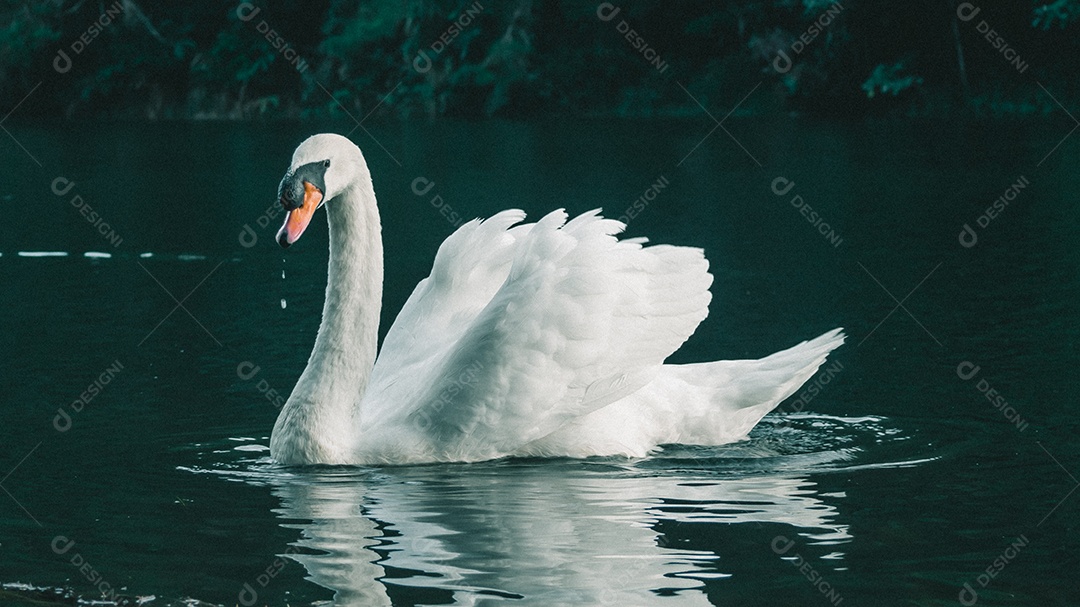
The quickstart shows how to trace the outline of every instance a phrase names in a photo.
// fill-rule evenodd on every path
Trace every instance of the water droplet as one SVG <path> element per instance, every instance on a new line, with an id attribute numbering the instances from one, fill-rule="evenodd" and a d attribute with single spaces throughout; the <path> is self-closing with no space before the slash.
<path id="1" fill-rule="evenodd" d="M 282 309 L 286 309 L 287 303 L 285 298 L 281 298 L 280 303 Z M 285 280 L 285 271 L 283 267 L 281 274 L 282 280 Z M 284 267 L 285 259 L 283 256 L 282 261 Z"/>

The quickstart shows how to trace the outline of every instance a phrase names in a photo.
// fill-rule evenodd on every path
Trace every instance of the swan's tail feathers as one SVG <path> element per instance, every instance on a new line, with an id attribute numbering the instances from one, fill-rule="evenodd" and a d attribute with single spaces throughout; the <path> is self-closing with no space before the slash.
<path id="1" fill-rule="evenodd" d="M 768 413 L 783 401 L 797 392 L 818 370 L 825 362 L 829 353 L 844 343 L 845 337 L 840 327 L 817 337 L 758 360 L 740 360 L 682 365 L 665 365 L 682 380 L 701 391 L 707 400 L 707 409 L 691 423 L 682 424 L 676 442 L 691 444 L 720 444 L 741 439 Z M 829 368 L 830 377 L 843 368 L 836 363 Z"/>

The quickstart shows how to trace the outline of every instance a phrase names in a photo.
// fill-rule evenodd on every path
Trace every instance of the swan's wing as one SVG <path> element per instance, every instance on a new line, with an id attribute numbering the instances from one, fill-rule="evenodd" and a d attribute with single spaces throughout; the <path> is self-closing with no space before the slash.
<path id="1" fill-rule="evenodd" d="M 462 225 L 441 244 L 434 261 L 431 274 L 419 282 L 399 313 L 384 340 L 369 382 L 368 396 L 375 397 L 401 383 L 415 384 L 415 373 L 429 370 L 433 356 L 453 348 L 505 281 L 513 261 L 517 241 L 532 228 L 532 224 L 514 226 L 525 218 L 525 212 L 518 210 L 505 210 L 484 221 L 472 220 Z M 376 408 L 382 399 L 376 399 L 363 414 L 365 418 L 378 419 L 386 417 Z M 396 390 L 398 399 L 405 395 Z"/>
<path id="2" fill-rule="evenodd" d="M 507 454 L 581 416 L 636 391 L 653 377 L 659 365 L 692 334 L 707 313 L 712 279 L 701 249 L 662 245 L 643 248 L 641 240 L 617 241 L 624 224 L 589 212 L 568 221 L 560 209 L 535 223 L 509 228 L 522 216 L 504 213 L 455 233 L 440 249 L 431 276 L 417 287 L 386 339 L 361 411 L 365 432 L 374 432 L 390 451 L 395 444 L 425 447 L 428 451 L 417 456 L 440 459 L 484 459 Z"/>

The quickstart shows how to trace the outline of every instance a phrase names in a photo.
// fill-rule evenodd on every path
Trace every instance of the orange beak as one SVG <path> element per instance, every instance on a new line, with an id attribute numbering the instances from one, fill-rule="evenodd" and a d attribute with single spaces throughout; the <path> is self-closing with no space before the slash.
<path id="1" fill-rule="evenodd" d="M 305 180 L 304 185 L 304 196 L 301 206 L 289 211 L 285 221 L 277 234 L 277 241 L 284 248 L 289 246 L 298 240 L 308 226 L 315 211 L 320 205 L 323 199 L 323 193 L 315 186 Z"/>

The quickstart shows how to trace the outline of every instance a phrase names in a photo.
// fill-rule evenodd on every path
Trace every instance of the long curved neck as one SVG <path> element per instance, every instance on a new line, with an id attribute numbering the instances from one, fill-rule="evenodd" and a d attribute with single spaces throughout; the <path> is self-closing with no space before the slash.
<path id="1" fill-rule="evenodd" d="M 364 391 L 376 358 L 383 280 L 383 258 L 380 220 L 370 180 L 355 184 L 326 205 L 329 228 L 329 256 L 328 281 L 321 324 L 307 369 L 324 378 L 333 375 L 332 379 L 319 382 L 321 386 L 345 392 L 330 400 L 336 402 L 345 398 L 358 402 Z"/>
<path id="2" fill-rule="evenodd" d="M 360 401 L 365 391 L 376 358 L 383 275 L 381 227 L 370 177 L 365 174 L 350 187 L 326 204 L 329 227 L 329 261 L 327 290 L 319 331 L 307 365 L 277 420 L 271 440 L 271 455 L 284 463 L 344 463 L 355 435 L 355 425 Z"/>

